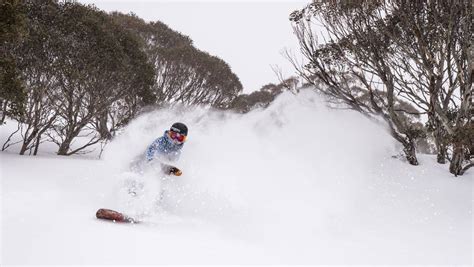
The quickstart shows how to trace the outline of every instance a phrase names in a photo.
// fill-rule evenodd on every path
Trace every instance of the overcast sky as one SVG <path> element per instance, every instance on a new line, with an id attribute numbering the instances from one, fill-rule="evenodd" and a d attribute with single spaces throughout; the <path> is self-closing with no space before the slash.
<path id="1" fill-rule="evenodd" d="M 271 65 L 277 65 L 281 67 L 285 76 L 290 76 L 294 74 L 294 70 L 281 53 L 285 48 L 297 51 L 297 41 L 293 35 L 288 16 L 292 11 L 303 7 L 311 0 L 271 1 L 267 0 L 253 1 L 246 0 L 236 1 L 223 0 L 219 1 L 184 1 L 176 0 L 172 1 L 154 0 L 141 1 L 121 0 L 78 0 L 82 3 L 92 4 L 105 11 L 119 11 L 125 13 L 132 12 L 147 21 L 162 21 L 173 29 L 191 37 L 197 48 L 219 57 L 228 63 L 240 79 L 244 87 L 244 92 L 251 92 L 270 82 L 277 83 L 278 79 L 272 70 Z"/>

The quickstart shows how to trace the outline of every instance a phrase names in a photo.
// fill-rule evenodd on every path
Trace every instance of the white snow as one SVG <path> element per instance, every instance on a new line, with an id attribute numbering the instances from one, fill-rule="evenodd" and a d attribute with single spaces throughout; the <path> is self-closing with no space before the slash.
<path id="1" fill-rule="evenodd" d="M 381 125 L 376 125 L 355 112 L 329 109 L 314 92 L 302 92 L 298 97 L 288 93 L 281 96 L 266 110 L 259 110 L 243 115 L 208 110 L 203 108 L 159 110 L 143 115 L 131 123 L 120 136 L 107 146 L 101 160 L 90 156 L 58 157 L 47 151 L 36 157 L 17 155 L 17 146 L 0 154 L 1 182 L 1 265 L 58 264 L 379 264 L 444 264 L 472 265 L 472 241 L 473 171 L 457 179 L 448 173 L 446 166 L 436 164 L 433 156 L 419 155 L 420 166 L 412 166 L 395 157 L 400 149 Z M 164 180 L 147 177 L 146 187 L 165 191 L 161 206 L 139 224 L 120 224 L 97 220 L 94 215 L 98 208 L 110 208 L 133 213 L 129 206 L 125 206 L 120 188 L 130 162 L 175 121 L 182 121 L 189 126 L 189 137 L 177 166 L 183 170 L 183 176 Z M 7 136 L 7 126 L 2 126 L 1 141 Z M 153 206 L 151 198 L 145 205 Z"/>

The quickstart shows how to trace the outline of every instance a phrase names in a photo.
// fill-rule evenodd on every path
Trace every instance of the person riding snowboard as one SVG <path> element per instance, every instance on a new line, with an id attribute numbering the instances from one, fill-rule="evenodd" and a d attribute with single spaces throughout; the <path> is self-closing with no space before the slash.
<path id="1" fill-rule="evenodd" d="M 177 122 L 172 125 L 170 129 L 165 131 L 163 135 L 155 140 L 150 144 L 146 150 L 146 159 L 148 163 L 152 163 L 156 160 L 160 162 L 162 171 L 167 174 L 173 174 L 179 177 L 182 173 L 182 171 L 175 167 L 163 163 L 163 161 L 168 162 L 173 162 L 178 160 L 180 156 L 182 147 L 183 147 L 188 135 L 188 129 L 186 125 L 179 122 Z"/>
<path id="2" fill-rule="evenodd" d="M 118 204 L 124 212 L 123 213 L 108 209 L 99 209 L 96 213 L 96 218 L 122 222 L 137 223 L 157 211 L 166 201 L 164 192 L 167 190 L 165 179 L 158 179 L 161 175 L 157 171 L 167 174 L 172 174 L 178 176 L 182 174 L 181 170 L 168 164 L 168 162 L 173 162 L 178 160 L 187 137 L 188 133 L 188 129 L 185 124 L 178 122 L 172 125 L 170 129 L 165 131 L 163 135 L 155 140 L 149 145 L 144 154 L 139 155 L 131 162 L 130 171 L 123 173 L 124 185 L 119 191 L 125 193 L 120 195 Z"/>

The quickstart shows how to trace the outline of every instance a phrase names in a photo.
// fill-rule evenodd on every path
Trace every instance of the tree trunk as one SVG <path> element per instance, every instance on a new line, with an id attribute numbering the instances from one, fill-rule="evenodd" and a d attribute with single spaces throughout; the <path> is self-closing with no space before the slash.
<path id="1" fill-rule="evenodd" d="M 64 142 L 62 142 L 58 150 L 57 155 L 68 155 L 67 153 L 69 152 L 71 143 L 71 140 L 66 139 Z"/>
<path id="2" fill-rule="evenodd" d="M 38 129 L 35 128 L 31 133 L 31 134 L 27 135 L 28 131 L 25 132 L 27 132 L 25 135 L 23 143 L 19 153 L 20 155 L 24 155 L 32 141 L 34 140 L 38 132 Z"/>
<path id="3" fill-rule="evenodd" d="M 461 142 L 458 141 L 453 143 L 453 154 L 451 162 L 449 168 L 450 173 L 454 174 L 456 176 L 460 175 L 463 168 L 462 169 L 462 164 L 464 160 L 464 157 L 465 151 Z"/>
<path id="4" fill-rule="evenodd" d="M 6 100 L 4 101 L 0 99 L 0 105 L 2 108 L 2 110 L 0 110 L 0 126 L 4 124 L 5 122 L 6 116 L 7 102 Z"/>
<path id="5" fill-rule="evenodd" d="M 24 155 L 28 148 L 28 143 L 24 142 L 23 143 L 19 153 L 20 155 Z"/>
<path id="6" fill-rule="evenodd" d="M 445 164 L 446 162 L 446 157 L 447 149 L 445 145 L 442 145 L 438 146 L 437 144 L 437 162 L 440 164 Z"/>
<path id="7" fill-rule="evenodd" d="M 105 139 L 108 140 L 112 139 L 112 135 L 108 128 L 108 112 L 106 111 L 101 113 L 98 119 L 98 132 L 100 133 L 101 139 Z"/>
<path id="8" fill-rule="evenodd" d="M 437 154 L 437 162 L 441 164 L 445 164 L 446 160 L 448 141 L 447 133 L 443 125 L 439 119 L 434 115 L 434 105 L 430 105 L 430 109 L 432 109 L 433 110 L 429 112 L 429 121 L 431 121 L 434 128 L 433 132 L 433 136 L 436 148 Z"/>
<path id="9" fill-rule="evenodd" d="M 36 140 L 36 142 L 35 147 L 33 155 L 35 155 L 36 156 L 38 152 L 41 138 L 41 134 L 39 134 Z"/>
<path id="10" fill-rule="evenodd" d="M 441 164 L 445 164 L 446 162 L 447 149 L 446 138 L 443 134 L 442 132 L 443 130 L 439 127 L 443 127 L 441 125 L 437 125 L 438 127 L 434 132 L 434 139 L 436 147 L 437 153 L 437 162 Z"/>
<path id="11" fill-rule="evenodd" d="M 390 127 L 390 130 L 391 136 L 403 145 L 403 151 L 407 160 L 410 164 L 415 166 L 419 165 L 416 154 L 415 138 L 412 137 L 407 134 L 403 135 L 399 134 L 395 128 L 394 123 L 387 118 L 386 119 L 387 122 Z"/>
<path id="12" fill-rule="evenodd" d="M 404 151 L 407 161 L 412 165 L 419 165 L 416 155 L 416 150 L 414 141 L 411 139 L 407 140 L 409 141 L 403 143 L 404 147 L 403 151 Z"/>

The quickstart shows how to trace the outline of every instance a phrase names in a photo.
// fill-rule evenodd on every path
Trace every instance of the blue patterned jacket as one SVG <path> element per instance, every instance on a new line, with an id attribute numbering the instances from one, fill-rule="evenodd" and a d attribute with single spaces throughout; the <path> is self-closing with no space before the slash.
<path id="1" fill-rule="evenodd" d="M 165 131 L 164 135 L 155 140 L 146 150 L 146 157 L 148 162 L 156 158 L 163 158 L 168 161 L 174 161 L 178 160 L 180 155 L 183 144 L 178 144 L 174 142 L 169 136 L 167 131 Z"/>

